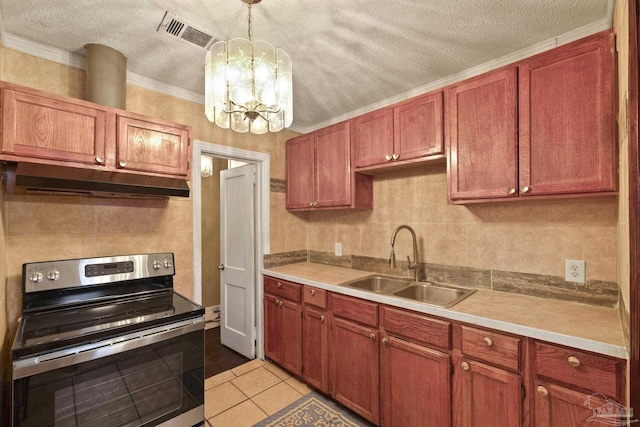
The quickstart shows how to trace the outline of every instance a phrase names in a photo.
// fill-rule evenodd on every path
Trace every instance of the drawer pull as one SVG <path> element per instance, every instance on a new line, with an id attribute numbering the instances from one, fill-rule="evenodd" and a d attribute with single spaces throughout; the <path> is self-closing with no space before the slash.
<path id="1" fill-rule="evenodd" d="M 466 371 L 468 371 L 470 368 L 469 364 L 466 362 L 462 362 L 461 365 L 462 369 Z"/>
<path id="2" fill-rule="evenodd" d="M 325 318 L 325 316 L 323 315 L 320 316 L 320 321 L 323 322 L 324 322 Z"/>
<path id="3" fill-rule="evenodd" d="M 313 297 L 314 296 L 316 292 L 313 288 L 312 290 L 311 288 L 310 293 Z"/>
<path id="4" fill-rule="evenodd" d="M 573 356 L 569 356 L 571 357 L 568 357 L 567 361 L 571 366 L 575 367 L 579 367 L 581 364 L 581 363 L 579 359 Z"/>
<path id="5" fill-rule="evenodd" d="M 278 288 L 282 288 L 282 283 L 281 282 L 277 282 L 277 286 Z"/>
<path id="6" fill-rule="evenodd" d="M 386 344 L 384 345 L 388 344 L 388 340 L 386 337 L 382 339 L 383 344 Z"/>
<path id="7" fill-rule="evenodd" d="M 491 347 L 493 344 L 492 339 L 488 337 L 484 337 L 483 340 L 487 346 L 487 347 Z"/>
<path id="8" fill-rule="evenodd" d="M 369 336 L 369 338 L 373 341 L 377 340 L 376 339 L 376 337 L 375 333 L 371 333 Z"/>
<path id="9" fill-rule="evenodd" d="M 549 393 L 547 389 L 543 386 L 538 386 L 537 389 L 538 394 L 544 397 L 547 397 Z"/>

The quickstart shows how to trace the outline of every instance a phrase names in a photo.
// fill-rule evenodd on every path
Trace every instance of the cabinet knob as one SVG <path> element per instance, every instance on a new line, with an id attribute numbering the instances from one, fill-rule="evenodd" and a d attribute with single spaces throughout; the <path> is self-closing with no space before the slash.
<path id="1" fill-rule="evenodd" d="M 127 164 L 127 162 L 125 161 L 119 161 L 118 166 L 121 168 L 125 168 Z"/>
<path id="2" fill-rule="evenodd" d="M 96 156 L 95 159 L 96 163 L 101 165 L 104 164 L 104 157 L 100 156 Z"/>
<path id="3" fill-rule="evenodd" d="M 537 389 L 538 394 L 544 397 L 548 396 L 549 392 L 548 393 L 548 389 L 543 386 L 538 386 Z"/>
<path id="4" fill-rule="evenodd" d="M 399 154 L 395 153 L 392 155 L 392 159 L 394 160 L 398 160 L 399 158 Z"/>
<path id="5" fill-rule="evenodd" d="M 313 202 L 309 202 L 309 206 L 312 207 L 313 207 Z"/>
<path id="6" fill-rule="evenodd" d="M 279 305 L 279 299 L 276 299 L 275 302 L 276 305 Z"/>
<path id="7" fill-rule="evenodd" d="M 323 315 L 320 316 L 320 321 L 323 322 L 324 322 L 325 318 L 325 316 Z"/>
<path id="8" fill-rule="evenodd" d="M 579 359 L 573 356 L 569 356 L 571 357 L 568 357 L 567 361 L 571 366 L 575 367 L 579 367 L 581 364 L 581 363 Z"/>
<path id="9" fill-rule="evenodd" d="M 385 156 L 385 158 L 387 161 L 391 161 L 392 159 L 392 155 L 389 155 L 389 154 Z"/>
<path id="10" fill-rule="evenodd" d="M 279 288 L 283 288 L 281 287 L 283 286 L 281 282 L 277 282 L 277 285 L 275 285 Z"/>
<path id="11" fill-rule="evenodd" d="M 530 192 L 531 188 L 530 187 L 525 185 L 526 186 L 521 187 L 521 191 L 522 193 L 526 193 Z"/>
<path id="12" fill-rule="evenodd" d="M 310 293 L 313 297 L 314 296 L 316 292 L 314 291 L 316 290 L 312 289 L 311 288 Z"/>
<path id="13" fill-rule="evenodd" d="M 388 340 L 386 337 L 382 339 L 383 344 L 387 345 L 389 341 Z"/>
<path id="14" fill-rule="evenodd" d="M 492 339 L 488 337 L 484 337 L 483 340 L 487 346 L 487 347 L 491 347 L 493 344 Z"/>
<path id="15" fill-rule="evenodd" d="M 283 301 L 281 299 L 278 304 L 280 307 L 283 305 Z"/>
<path id="16" fill-rule="evenodd" d="M 508 190 L 508 195 L 514 195 L 516 192 L 516 188 L 513 187 Z"/>
<path id="17" fill-rule="evenodd" d="M 468 371 L 470 368 L 469 364 L 466 362 L 462 362 L 461 365 L 462 369 L 466 371 Z"/>
<path id="18" fill-rule="evenodd" d="M 375 341 L 376 337 L 375 333 L 370 333 L 369 338 L 373 341 Z"/>

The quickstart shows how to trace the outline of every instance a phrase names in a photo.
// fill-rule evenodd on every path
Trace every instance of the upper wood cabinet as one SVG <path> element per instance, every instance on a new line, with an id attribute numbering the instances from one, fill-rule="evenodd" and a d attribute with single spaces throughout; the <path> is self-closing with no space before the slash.
<path id="1" fill-rule="evenodd" d="M 183 143 L 189 139 L 189 127 L 133 114 L 117 114 L 118 139 L 117 144 L 117 167 L 124 169 L 175 175 L 187 175 L 189 156 L 188 144 Z"/>
<path id="2" fill-rule="evenodd" d="M 2 109 L 2 142 L 0 158 L 9 161 L 19 161 L 27 159 L 32 162 L 66 165 L 72 164 L 77 167 L 120 171 L 158 175 L 187 176 L 189 172 L 190 127 L 76 99 L 15 85 L 0 82 Z"/>
<path id="3" fill-rule="evenodd" d="M 517 103 L 517 71 L 514 66 L 485 74 L 451 87 L 447 90 L 448 114 L 450 123 L 448 168 L 450 196 L 452 200 L 508 197 L 516 194 L 518 183 L 517 155 L 518 144 Z"/>
<path id="4" fill-rule="evenodd" d="M 300 136 L 287 141 L 286 150 L 287 210 L 294 210 L 333 209 L 346 208 L 368 209 L 372 208 L 372 177 L 354 173 L 351 164 L 351 153 L 350 126 L 349 122 L 343 122 L 317 131 L 310 134 Z"/>
<path id="5" fill-rule="evenodd" d="M 441 158 L 444 153 L 443 124 L 443 96 L 441 91 L 414 98 L 392 107 L 372 112 L 354 119 L 354 141 L 355 167 L 359 170 L 370 170 L 397 164 L 410 163 L 428 158 Z"/>
<path id="6" fill-rule="evenodd" d="M 614 99 L 614 34 L 604 33 L 578 42 L 572 43 L 523 61 L 519 66 L 520 148 L 519 152 L 520 178 L 520 195 L 539 195 L 610 192 L 615 191 L 617 164 L 616 159 Z"/>
<path id="7" fill-rule="evenodd" d="M 606 31 L 535 56 L 506 68 L 491 72 L 450 87 L 447 91 L 447 111 L 449 119 L 449 155 L 448 159 L 449 197 L 455 204 L 475 201 L 492 201 L 521 197 L 553 197 L 600 194 L 614 194 L 616 189 L 616 156 L 614 106 L 614 58 L 613 33 Z"/>
<path id="8" fill-rule="evenodd" d="M 2 90 L 2 153 L 23 157 L 46 160 L 48 159 L 95 165 L 105 164 L 105 154 L 107 146 L 113 143 L 113 135 L 109 135 L 106 129 L 109 112 L 104 108 L 90 105 L 86 102 L 69 98 L 63 99 L 55 95 L 50 97 L 21 91 L 5 86 Z"/>

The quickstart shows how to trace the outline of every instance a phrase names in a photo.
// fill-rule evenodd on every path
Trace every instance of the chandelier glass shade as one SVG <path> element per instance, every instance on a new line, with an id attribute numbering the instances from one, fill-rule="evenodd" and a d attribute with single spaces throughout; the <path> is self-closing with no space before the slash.
<path id="1" fill-rule="evenodd" d="M 237 38 L 214 43 L 206 54 L 205 65 L 205 112 L 209 121 L 214 122 L 220 127 L 242 133 L 249 132 L 256 134 L 262 134 L 268 132 L 277 132 L 291 125 L 293 117 L 292 82 L 292 65 L 289 55 L 281 49 L 277 49 L 271 44 L 265 41 L 251 41 L 251 3 L 249 3 L 249 39 Z"/>

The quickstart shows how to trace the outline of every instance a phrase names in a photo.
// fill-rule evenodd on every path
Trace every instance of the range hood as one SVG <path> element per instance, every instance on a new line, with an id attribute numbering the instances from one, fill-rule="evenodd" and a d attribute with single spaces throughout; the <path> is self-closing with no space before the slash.
<path id="1" fill-rule="evenodd" d="M 61 166 L 19 162 L 16 169 L 16 185 L 36 190 L 59 191 L 100 195 L 159 197 L 177 196 L 182 197 L 189 197 L 189 188 L 185 179 L 152 176 Z"/>

